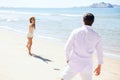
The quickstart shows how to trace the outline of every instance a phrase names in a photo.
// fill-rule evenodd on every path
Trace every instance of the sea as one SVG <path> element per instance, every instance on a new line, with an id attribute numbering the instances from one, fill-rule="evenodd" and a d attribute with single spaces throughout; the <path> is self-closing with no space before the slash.
<path id="1" fill-rule="evenodd" d="M 120 8 L 7 8 L 1 7 L 0 10 L 0 29 L 4 29 L 27 35 L 26 34 L 28 31 L 29 19 L 32 15 L 33 16 L 36 18 L 36 25 L 35 36 L 40 37 L 41 37 L 55 41 L 57 41 L 61 43 L 65 43 L 67 40 L 72 30 L 73 30 L 82 26 L 83 24 L 82 19 L 84 14 L 87 13 L 93 13 L 95 17 L 95 20 L 93 25 L 93 29 L 97 32 L 98 32 L 101 37 L 102 37 L 103 43 L 104 56 L 120 60 Z"/>

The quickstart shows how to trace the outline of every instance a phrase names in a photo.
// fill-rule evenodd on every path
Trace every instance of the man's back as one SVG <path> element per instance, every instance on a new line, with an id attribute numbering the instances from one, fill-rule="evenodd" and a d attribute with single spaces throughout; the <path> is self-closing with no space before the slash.
<path id="1" fill-rule="evenodd" d="M 87 25 L 83 26 L 83 27 L 73 31 L 74 38 L 73 45 L 74 45 L 73 49 L 73 53 L 75 53 L 79 55 L 80 58 L 80 55 L 83 59 L 84 57 L 87 58 L 89 57 L 93 55 L 90 55 L 93 53 L 97 43 L 100 39 L 99 35 L 94 31 L 93 30 L 91 27 L 92 26 L 85 26 Z"/>
<path id="2" fill-rule="evenodd" d="M 101 43 L 101 39 L 99 35 L 94 31 L 93 30 L 91 27 L 91 26 L 84 25 L 82 28 L 77 29 L 72 32 L 70 37 L 69 38 L 68 42 L 67 42 L 65 50 L 66 50 L 66 56 L 69 61 L 69 63 L 68 64 L 72 67 L 74 67 L 72 68 L 78 71 L 82 71 L 80 70 L 84 69 L 85 66 L 91 64 L 92 66 L 92 53 L 93 53 L 95 49 L 95 47 L 97 51 L 99 56 L 98 57 L 98 62 L 101 63 L 102 63 L 102 52 Z"/>

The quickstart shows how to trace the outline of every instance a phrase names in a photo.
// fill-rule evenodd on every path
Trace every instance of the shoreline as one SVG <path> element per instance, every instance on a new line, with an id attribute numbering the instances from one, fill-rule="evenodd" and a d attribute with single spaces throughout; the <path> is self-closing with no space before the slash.
<path id="1" fill-rule="evenodd" d="M 40 38 L 44 40 L 45 39 L 48 41 L 58 43 L 64 45 L 66 41 L 61 39 L 56 38 L 47 36 L 45 36 L 37 35 L 35 32 L 34 37 L 36 38 Z M 114 51 L 112 51 L 104 50 L 104 54 L 103 52 L 104 57 L 110 58 L 116 60 L 120 61 L 120 55 L 116 53 L 119 53 L 120 52 L 114 53 Z M 14 32 L 23 36 L 25 35 L 26 38 L 27 33 L 26 33 L 22 31 L 12 30 L 13 29 L 0 28 L 0 30 L 11 31 L 9 32 Z"/>

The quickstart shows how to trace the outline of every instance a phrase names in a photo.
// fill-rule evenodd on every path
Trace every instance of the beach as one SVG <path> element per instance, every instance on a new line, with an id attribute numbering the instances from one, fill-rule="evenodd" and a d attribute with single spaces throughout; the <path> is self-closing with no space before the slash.
<path id="1" fill-rule="evenodd" d="M 17 33 L 9 30 L 1 29 L 0 30 L 0 51 L 0 80 L 42 80 L 60 80 L 60 76 L 66 65 L 64 47 L 65 44 L 64 44 L 54 40 L 50 40 L 45 38 L 34 36 L 33 41 L 32 52 L 33 56 L 29 56 L 27 52 L 26 43 L 27 41 L 26 34 Z M 97 77 L 93 75 L 93 80 L 120 80 L 120 62 L 119 60 L 115 60 L 107 57 L 104 57 L 104 63 L 102 66 L 102 70 L 101 75 Z M 94 55 L 94 68 L 96 67 L 97 63 L 96 57 Z M 73 80 L 74 80 L 81 78 L 77 75 Z"/>

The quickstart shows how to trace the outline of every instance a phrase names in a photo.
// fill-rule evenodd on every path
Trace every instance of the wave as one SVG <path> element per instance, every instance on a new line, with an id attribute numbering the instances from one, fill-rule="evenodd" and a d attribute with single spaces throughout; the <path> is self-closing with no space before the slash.
<path id="1" fill-rule="evenodd" d="M 61 16 L 72 17 L 81 17 L 83 15 L 79 14 L 58 14 Z"/>
<path id="2" fill-rule="evenodd" d="M 112 53 L 104 53 L 104 56 L 107 57 L 117 60 L 120 60 L 120 55 L 119 55 Z"/>
<path id="3" fill-rule="evenodd" d="M 40 15 L 44 15 L 51 16 L 56 16 L 69 17 L 81 17 L 83 15 L 79 14 L 73 14 L 63 13 L 65 14 L 61 13 L 40 13 Z"/>
<path id="4" fill-rule="evenodd" d="M 6 26 L 0 26 L 0 29 L 8 30 L 11 31 L 23 34 L 27 34 L 27 31 L 24 31 L 13 28 Z M 61 42 L 62 40 L 52 37 L 44 36 L 39 35 L 36 31 L 35 33 L 35 36 L 45 39 L 53 40 Z"/>
<path id="5" fill-rule="evenodd" d="M 52 40 L 60 42 L 62 42 L 62 40 L 60 39 L 54 38 L 54 37 L 42 36 L 34 34 L 37 36 L 44 39 Z"/>
<path id="6" fill-rule="evenodd" d="M 33 15 L 37 18 L 35 19 L 39 21 L 40 19 L 41 21 L 41 18 L 47 17 L 45 18 L 50 17 L 54 17 L 52 18 L 57 17 L 73 17 L 71 18 L 76 17 L 80 17 L 83 15 L 77 14 L 71 14 L 63 13 L 65 14 L 61 13 L 43 13 L 35 12 L 37 13 L 31 12 L 19 12 L 11 11 L 13 12 L 9 11 L 3 11 L 1 12 L 0 10 L 1 15 L 0 16 L 0 21 L 7 22 L 16 22 L 21 20 L 21 16 L 23 20 L 28 20 L 28 18 L 32 15 Z M 10 14 L 10 15 L 9 16 L 9 14 Z"/>
<path id="7" fill-rule="evenodd" d="M 2 21 L 9 22 L 16 22 L 20 20 L 17 18 L 0 18 L 1 23 Z"/>
<path id="8" fill-rule="evenodd" d="M 10 22 L 14 22 L 19 21 L 19 16 L 15 14 L 17 13 L 10 11 L 0 11 L 0 15 L 1 13 L 0 17 L 0 21 Z"/>
<path id="9" fill-rule="evenodd" d="M 25 31 L 23 31 L 16 29 L 6 26 L 0 26 L 0 29 L 3 29 L 13 31 L 19 33 L 25 33 Z"/>
<path id="10" fill-rule="evenodd" d="M 40 38 L 49 40 L 54 41 L 56 42 L 65 44 L 66 43 L 62 41 L 64 40 L 53 37 L 47 36 L 43 36 L 36 32 L 35 35 L 35 36 Z M 0 26 L 0 29 L 3 29 L 13 31 L 18 33 L 25 34 L 28 32 L 24 30 L 25 31 L 16 29 L 6 26 Z M 118 54 L 119 55 L 109 52 L 111 53 L 106 52 L 105 51 L 104 56 L 107 57 L 117 60 L 120 60 L 120 55 Z"/>
<path id="11" fill-rule="evenodd" d="M 17 19 L 6 19 L 7 22 L 15 22 L 19 20 L 20 19 L 15 18 Z"/>
<path id="12" fill-rule="evenodd" d="M 7 10 L 0 10 L 0 13 L 4 13 L 13 14 L 32 14 L 46 16 L 62 16 L 73 17 L 77 17 L 82 16 L 82 14 L 78 14 L 72 13 L 73 14 L 69 13 L 61 13 L 51 12 L 53 13 L 49 12 L 31 12 L 33 11 L 29 12 L 21 11 Z"/>

